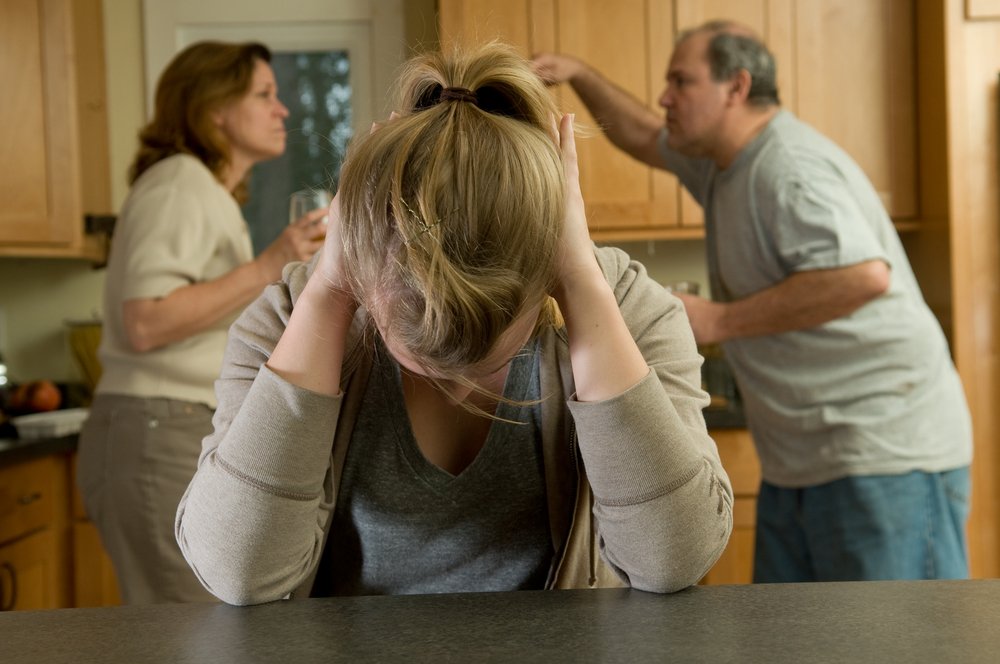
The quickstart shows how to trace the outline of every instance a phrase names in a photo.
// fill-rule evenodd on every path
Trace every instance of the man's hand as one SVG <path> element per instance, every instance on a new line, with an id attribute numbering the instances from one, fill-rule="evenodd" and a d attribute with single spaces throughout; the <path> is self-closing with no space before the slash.
<path id="1" fill-rule="evenodd" d="M 707 299 L 687 293 L 674 293 L 683 303 L 698 345 L 708 345 L 723 341 L 718 334 L 719 327 L 718 322 L 724 312 L 725 304 L 713 302 Z"/>
<path id="2" fill-rule="evenodd" d="M 532 64 L 539 77 L 548 85 L 554 85 L 570 81 L 586 68 L 586 64 L 574 57 L 562 54 L 548 53 L 541 53 L 533 55 Z"/>

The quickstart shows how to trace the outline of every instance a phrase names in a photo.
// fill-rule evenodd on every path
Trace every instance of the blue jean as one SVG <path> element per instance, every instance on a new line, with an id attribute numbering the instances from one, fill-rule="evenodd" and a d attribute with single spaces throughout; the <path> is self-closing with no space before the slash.
<path id="1" fill-rule="evenodd" d="M 754 570 L 754 582 L 764 583 L 775 582 L 966 578 L 968 574 L 965 528 L 969 510 L 970 478 L 968 467 L 937 473 L 911 472 L 906 474 L 849 477 L 813 487 L 793 489 L 781 488 L 762 482 L 758 500 Z"/>

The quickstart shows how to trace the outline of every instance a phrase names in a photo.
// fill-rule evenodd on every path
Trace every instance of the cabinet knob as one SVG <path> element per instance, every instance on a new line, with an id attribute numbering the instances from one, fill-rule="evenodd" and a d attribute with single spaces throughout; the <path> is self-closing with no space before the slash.
<path id="1" fill-rule="evenodd" d="M 39 492 L 34 492 L 34 493 L 23 495 L 19 497 L 17 501 L 19 505 L 26 506 L 38 501 L 42 498 L 42 494 Z"/>

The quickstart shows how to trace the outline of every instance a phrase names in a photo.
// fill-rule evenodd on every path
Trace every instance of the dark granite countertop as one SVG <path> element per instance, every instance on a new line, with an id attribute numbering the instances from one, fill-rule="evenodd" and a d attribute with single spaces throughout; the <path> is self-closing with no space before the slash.
<path id="1" fill-rule="evenodd" d="M 73 452 L 77 448 L 78 434 L 72 434 L 67 436 L 27 440 L 14 437 L 0 437 L 0 467 L 42 456 Z M 722 429 L 745 428 L 745 421 L 742 408 L 738 401 L 732 401 L 722 406 L 710 406 L 703 411 L 708 429 Z"/>
<path id="2" fill-rule="evenodd" d="M 969 581 L 901 581 L 695 586 L 669 596 L 624 589 L 542 591 L 330 598 L 281 601 L 249 608 L 203 603 L 0 613 L 0 648 L 5 664 L 64 662 L 352 662 L 628 662 L 760 662 L 779 663 L 996 662 L 1000 646 L 1000 580 Z"/>
<path id="3" fill-rule="evenodd" d="M 48 455 L 69 453 L 75 451 L 77 446 L 78 434 L 72 434 L 67 436 L 26 440 L 14 438 L 0 438 L 0 467 Z"/>

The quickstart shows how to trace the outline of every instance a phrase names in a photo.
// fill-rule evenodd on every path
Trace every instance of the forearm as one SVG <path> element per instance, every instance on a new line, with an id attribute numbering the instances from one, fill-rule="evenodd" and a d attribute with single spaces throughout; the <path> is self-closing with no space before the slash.
<path id="1" fill-rule="evenodd" d="M 225 412 L 216 425 L 227 420 L 226 414 L 238 408 L 229 426 L 209 438 L 197 472 L 179 506 L 176 524 L 177 539 L 190 565 L 213 594 L 231 604 L 253 604 L 280 599 L 301 585 L 314 569 L 322 552 L 323 528 L 332 499 L 325 484 L 331 443 L 339 414 L 340 400 L 297 388 L 263 367 L 244 394 L 245 380 L 223 379 L 224 393 L 236 392 L 219 401 Z M 252 362 L 250 347 L 233 370 L 244 374 L 244 360 Z M 244 395 L 237 403 L 230 403 L 238 394 Z"/>
<path id="2" fill-rule="evenodd" d="M 663 161 L 657 148 L 658 137 L 664 125 L 663 119 L 629 93 L 611 82 L 589 66 L 585 66 L 569 80 L 570 84 L 613 144 L 634 158 L 656 167 L 663 168 Z"/>
<path id="3" fill-rule="evenodd" d="M 634 587 L 655 592 L 673 592 L 697 582 L 721 554 L 731 529 L 732 490 L 704 426 L 687 426 L 679 411 L 686 408 L 691 390 L 670 386 L 651 373 L 640 383 L 615 399 L 594 403 L 569 403 L 579 436 L 580 449 L 595 498 L 594 512 L 604 544 L 603 555 Z"/>
<path id="4" fill-rule="evenodd" d="M 885 293 L 889 285 L 889 269 L 880 259 L 844 268 L 798 272 L 774 286 L 737 301 L 723 304 L 710 303 L 710 308 L 703 312 L 696 309 L 691 312 L 699 343 L 715 343 L 737 338 L 771 335 L 812 328 L 848 315 L 869 302 Z"/>
<path id="5" fill-rule="evenodd" d="M 332 396 L 340 394 L 341 371 L 348 331 L 357 305 L 346 291 L 329 289 L 315 274 L 309 281 L 296 303 L 288 323 L 267 363 L 270 368 L 291 383 L 317 393 Z"/>
<path id="6" fill-rule="evenodd" d="M 134 350 L 144 352 L 181 341 L 210 328 L 241 310 L 259 295 L 268 281 L 255 263 L 251 261 L 234 269 L 215 280 L 183 286 L 160 298 L 134 299 L 122 303 L 123 320 L 128 338 Z"/>
<path id="7" fill-rule="evenodd" d="M 583 267 L 578 276 L 572 279 L 565 279 L 553 293 L 565 321 L 569 342 L 571 362 L 578 401 L 598 401 L 620 394 L 640 381 L 650 370 L 624 322 L 614 294 L 595 260 L 592 266 Z"/>

